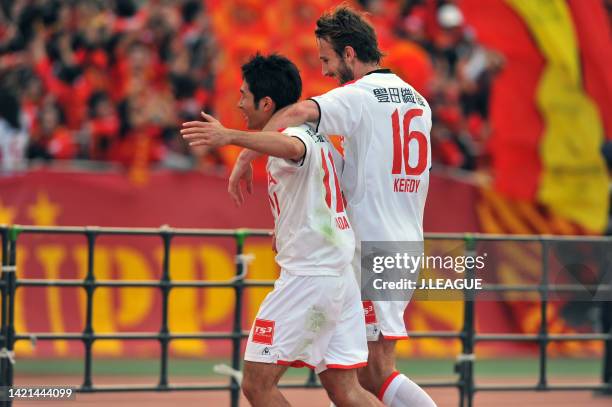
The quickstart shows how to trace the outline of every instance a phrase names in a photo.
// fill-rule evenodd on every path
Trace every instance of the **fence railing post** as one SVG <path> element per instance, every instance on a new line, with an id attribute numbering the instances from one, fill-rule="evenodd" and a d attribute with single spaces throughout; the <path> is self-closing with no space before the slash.
<path id="1" fill-rule="evenodd" d="M 466 402 L 468 407 L 473 406 L 474 386 L 473 368 L 475 356 L 474 357 L 475 323 L 475 292 L 472 290 L 464 290 L 464 322 L 461 333 L 462 353 L 458 358 L 457 368 L 459 373 L 460 383 L 459 391 L 460 393 L 460 406 L 464 407 Z M 475 257 L 476 253 L 476 241 L 474 237 L 470 235 L 466 235 L 464 239 L 465 243 L 465 255 Z M 474 272 L 473 268 L 466 268 L 466 279 L 470 279 L 474 278 Z"/>
<path id="2" fill-rule="evenodd" d="M 163 230 L 161 234 L 163 245 L 163 256 L 161 282 L 162 306 L 161 325 L 159 335 L 160 346 L 161 350 L 160 361 L 160 376 L 159 387 L 164 388 L 168 388 L 168 368 L 169 346 L 168 309 L 169 297 L 171 288 L 170 267 L 170 248 L 172 235 L 167 230 Z"/>
<path id="3" fill-rule="evenodd" d="M 13 377 L 14 373 L 13 369 L 14 357 L 15 329 L 15 302 L 16 280 L 16 251 L 17 239 L 21 229 L 17 226 L 11 226 L 3 237 L 6 242 L 3 248 L 3 254 L 6 254 L 7 258 L 3 258 L 3 270 L 2 277 L 5 282 L 5 297 L 2 301 L 6 301 L 6 325 L 3 323 L 4 337 L 4 345 L 2 349 L 3 377 L 3 385 L 9 387 L 13 385 Z M 5 401 L 3 405 L 10 407 L 13 401 Z M 3 302 L 3 309 L 5 304 Z M 3 318 L 5 317 L 3 311 Z"/>
<path id="4" fill-rule="evenodd" d="M 6 227 L 2 226 L 0 230 L 1 257 L 0 262 L 2 268 L 0 276 L 3 283 L 0 289 L 1 298 L 0 309 L 0 334 L 1 338 L 0 343 L 0 349 L 7 349 L 7 343 L 8 317 L 7 313 L 8 309 L 8 294 L 7 294 L 9 266 L 8 249 L 8 233 Z M 0 358 L 0 386 L 6 386 L 7 368 L 8 358 Z"/>
<path id="5" fill-rule="evenodd" d="M 604 341 L 604 350 L 602 358 L 602 384 L 609 387 L 600 393 L 604 395 L 612 395 L 612 337 Z M 612 256 L 609 254 L 612 253 L 612 242 L 607 242 L 603 244 L 603 249 L 600 253 L 600 284 L 606 285 L 608 289 L 612 288 Z M 612 291 L 607 291 L 604 299 L 600 302 L 601 308 L 600 321 L 602 329 L 602 333 L 612 336 L 612 297 Z"/>
<path id="6" fill-rule="evenodd" d="M 548 320 L 547 311 L 548 307 L 549 277 L 549 261 L 548 257 L 549 249 L 549 242 L 546 240 L 542 240 L 542 275 L 539 289 L 540 299 L 540 323 L 538 343 L 539 347 L 539 379 L 537 385 L 538 389 L 545 390 L 547 387 L 547 357 L 548 333 Z"/>
<path id="7" fill-rule="evenodd" d="M 85 356 L 84 361 L 84 376 L 82 388 L 86 391 L 92 388 L 92 355 L 94 339 L 93 320 L 93 298 L 96 287 L 95 282 L 94 266 L 95 246 L 95 242 L 97 235 L 96 228 L 90 228 L 86 231 L 87 247 L 87 273 L 84 280 L 84 287 L 86 294 L 86 314 L 82 340 L 84 345 Z"/>
<path id="8" fill-rule="evenodd" d="M 241 363 L 242 322 L 242 314 L 244 283 L 244 268 L 245 266 L 243 257 L 244 243 L 248 233 L 246 230 L 240 229 L 235 232 L 236 244 L 236 279 L 234 287 L 235 293 L 235 308 L 232 335 L 233 333 L 232 344 L 232 369 L 236 371 L 240 371 Z M 234 377 L 231 377 L 231 407 L 238 407 L 240 398 L 240 385 Z"/>

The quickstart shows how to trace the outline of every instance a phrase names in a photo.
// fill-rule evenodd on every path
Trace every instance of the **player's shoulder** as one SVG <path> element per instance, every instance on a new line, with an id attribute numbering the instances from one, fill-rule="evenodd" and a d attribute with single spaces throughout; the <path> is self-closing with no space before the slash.
<path id="1" fill-rule="evenodd" d="M 293 135 L 300 135 L 309 136 L 313 137 L 316 133 L 316 130 L 310 125 L 306 123 L 296 126 L 289 127 L 281 130 L 282 133 Z"/>

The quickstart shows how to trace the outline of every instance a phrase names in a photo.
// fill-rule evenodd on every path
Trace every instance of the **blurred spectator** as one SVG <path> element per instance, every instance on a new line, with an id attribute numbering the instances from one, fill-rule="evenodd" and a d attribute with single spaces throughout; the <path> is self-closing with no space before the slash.
<path id="1" fill-rule="evenodd" d="M 87 143 L 89 147 L 88 155 L 91 159 L 104 161 L 110 160 L 111 147 L 119 137 L 120 123 L 116 108 L 107 92 L 99 91 L 91 95 L 88 102 L 89 114 L 89 120 L 84 130 L 87 138 Z"/>
<path id="2" fill-rule="evenodd" d="M 25 169 L 25 161 L 24 161 L 26 146 L 28 142 L 28 136 L 25 125 L 25 119 L 20 113 L 19 104 L 15 95 L 8 90 L 0 87 L 0 169 L 6 172 L 11 172 Z"/>
<path id="3" fill-rule="evenodd" d="M 77 150 L 77 146 L 71 131 L 61 124 L 65 122 L 63 113 L 51 97 L 44 102 L 38 113 L 37 117 L 31 130 L 32 135 L 30 144 L 27 151 L 28 158 L 34 159 L 38 158 L 47 159 L 71 159 L 76 158 Z"/>

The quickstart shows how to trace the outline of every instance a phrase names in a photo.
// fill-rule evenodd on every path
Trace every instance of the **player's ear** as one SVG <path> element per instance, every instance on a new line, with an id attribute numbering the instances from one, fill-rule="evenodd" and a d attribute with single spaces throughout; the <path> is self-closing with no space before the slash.
<path id="1" fill-rule="evenodd" d="M 269 96 L 266 96 L 261 99 L 260 104 L 262 104 L 263 108 L 263 109 L 265 112 L 270 111 L 274 111 L 275 107 L 275 103 L 274 102 Z"/>
<path id="2" fill-rule="evenodd" d="M 351 61 L 356 58 L 356 53 L 353 47 L 349 46 L 345 46 L 343 54 L 344 59 L 350 61 Z"/>

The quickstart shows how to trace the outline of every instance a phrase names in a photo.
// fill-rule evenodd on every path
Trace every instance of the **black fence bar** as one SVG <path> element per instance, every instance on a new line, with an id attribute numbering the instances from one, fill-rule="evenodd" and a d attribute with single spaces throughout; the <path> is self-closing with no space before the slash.
<path id="1" fill-rule="evenodd" d="M 168 322 L 168 307 L 171 284 L 169 265 L 170 258 L 171 234 L 162 231 L 163 252 L 162 273 L 160 281 L 160 286 L 162 298 L 161 317 L 161 325 L 158 339 L 160 343 L 161 356 L 160 359 L 160 374 L 159 387 L 164 388 L 168 386 L 168 371 L 169 341 L 168 337 L 169 333 Z"/>
<path id="2" fill-rule="evenodd" d="M 248 332 L 243 331 L 239 336 L 232 333 L 221 332 L 189 333 L 184 334 L 176 333 L 166 335 L 169 340 L 201 339 L 210 340 L 228 340 L 238 338 L 244 338 L 248 337 Z M 536 334 L 530 335 L 526 333 L 524 337 L 520 334 L 478 334 L 473 337 L 474 343 L 483 342 L 536 342 L 540 340 L 540 336 Z M 91 334 L 92 340 L 110 340 L 114 339 L 127 340 L 137 340 L 144 339 L 159 340 L 161 334 L 153 332 L 122 332 L 124 333 L 102 334 Z M 14 336 L 15 340 L 82 340 L 83 335 L 79 333 L 54 333 L 43 332 L 39 333 L 18 334 Z M 612 333 L 602 334 L 549 334 L 548 339 L 549 342 L 558 341 L 603 341 L 612 340 Z M 463 337 L 461 333 L 432 332 L 428 333 L 408 331 L 408 336 L 413 339 L 459 339 Z"/>
<path id="3" fill-rule="evenodd" d="M 588 384 L 563 385 L 548 384 L 546 388 L 542 388 L 538 385 L 483 385 L 475 387 L 477 391 L 583 391 L 587 390 L 594 391 L 609 389 L 609 386 L 598 384 Z"/>
<path id="4" fill-rule="evenodd" d="M 596 289 L 601 292 L 607 292 L 612 291 L 612 284 L 591 285 L 587 284 L 578 286 L 577 285 L 561 284 L 549 284 L 547 290 L 550 293 L 557 292 L 582 292 L 586 290 L 594 290 Z M 485 284 L 480 291 L 489 291 L 494 292 L 498 291 L 505 292 L 533 292 L 542 290 L 540 285 L 529 285 L 525 284 L 517 285 Z"/>
<path id="5" fill-rule="evenodd" d="M 225 385 L 204 385 L 200 384 L 194 385 L 183 384 L 179 385 L 172 385 L 170 384 L 164 387 L 147 385 L 97 385 L 86 389 L 82 388 L 77 388 L 76 391 L 84 393 L 103 392 L 157 392 L 180 391 L 209 391 L 230 390 L 230 386 Z"/>
<path id="6" fill-rule="evenodd" d="M 245 279 L 246 265 L 243 255 L 244 243 L 247 237 L 270 237 L 269 230 L 178 229 L 169 227 L 155 228 L 132 228 L 0 226 L 0 236 L 2 240 L 2 276 L 0 280 L 1 308 L 0 346 L 4 346 L 2 355 L 12 355 L 16 340 L 80 340 L 85 346 L 85 368 L 83 384 L 77 391 L 86 393 L 99 392 L 224 390 L 231 392 L 231 407 L 238 406 L 240 391 L 239 383 L 232 376 L 228 385 L 170 385 L 168 378 L 168 350 L 170 341 L 184 339 L 228 340 L 232 342 L 232 368 L 239 371 L 241 363 L 241 342 L 249 333 L 242 329 L 243 316 L 242 312 L 244 290 L 249 287 L 270 287 L 274 284 L 269 281 Z M 547 321 L 548 293 L 561 291 L 566 292 L 584 290 L 585 286 L 549 284 L 548 265 L 548 245 L 552 242 L 612 242 L 612 237 L 534 236 L 517 236 L 470 234 L 426 234 L 426 240 L 460 240 L 464 242 L 466 254 L 475 255 L 477 242 L 490 241 L 540 242 L 543 248 L 542 279 L 539 285 L 485 285 L 485 291 L 533 291 L 540 299 L 541 323 L 537 334 L 476 333 L 474 292 L 465 291 L 464 322 L 461 332 L 438 331 L 426 332 L 407 332 L 411 338 L 441 338 L 461 340 L 462 348 L 456 367 L 459 376 L 458 380 L 420 382 L 423 387 L 456 387 L 460 394 L 460 405 L 472 406 L 475 393 L 479 391 L 529 391 L 580 390 L 612 391 L 612 383 L 604 381 L 600 384 L 550 385 L 547 379 L 547 344 L 553 341 L 584 341 L 591 340 L 612 341 L 612 331 L 595 334 L 549 334 Z M 27 287 L 80 287 L 86 291 L 87 303 L 85 327 L 83 333 L 14 333 L 15 289 Z M 88 245 L 87 276 L 83 279 L 49 280 L 16 278 L 16 247 L 18 234 L 69 234 L 86 236 Z M 133 385 L 109 386 L 95 385 L 92 381 L 92 349 L 95 341 L 112 339 L 131 340 L 158 340 L 161 347 L 159 383 L 155 386 Z M 95 333 L 93 327 L 93 297 L 97 287 L 159 288 L 162 293 L 162 323 L 159 332 Z M 161 279 L 152 281 L 130 281 L 96 280 L 94 272 L 95 241 L 98 235 L 158 236 L 162 239 L 164 251 Z M 171 289 L 180 288 L 234 288 L 236 295 L 232 332 L 170 333 L 168 327 L 168 310 Z M 176 236 L 234 238 L 236 245 L 236 275 L 231 281 L 171 281 L 170 272 L 171 239 Z M 489 341 L 537 341 L 539 348 L 539 377 L 536 385 L 477 385 L 474 379 L 474 351 L 477 343 Z M 8 356 L 0 359 L 0 383 L 8 385 L 13 384 L 13 368 Z M 305 383 L 281 383 L 280 388 L 320 388 L 315 374 L 311 371 Z M 598 290 L 612 291 L 612 285 L 609 281 L 597 286 Z M 612 357 L 606 353 L 605 358 Z"/>
<path id="7" fill-rule="evenodd" d="M 15 303 L 16 281 L 16 246 L 18 233 L 13 230 L 9 230 L 8 252 L 9 256 L 9 266 L 7 286 L 8 300 L 8 322 L 7 337 L 6 341 L 7 345 L 7 355 L 9 359 L 9 363 L 7 363 L 7 371 L 8 375 L 6 379 L 7 386 L 13 386 L 13 364 L 10 358 L 14 351 L 15 335 Z"/>
<path id="8" fill-rule="evenodd" d="M 458 358 L 458 363 L 457 368 L 459 375 L 459 381 L 461 384 L 459 388 L 460 407 L 466 406 L 471 407 L 473 403 L 474 391 L 474 379 L 473 366 L 474 357 L 475 311 L 474 292 L 469 290 L 464 290 L 464 298 L 465 296 L 464 306 L 463 327 L 461 332 L 462 346 L 462 353 Z M 465 238 L 465 256 L 476 257 L 476 241 L 469 236 Z M 467 278 L 474 278 L 474 268 L 468 268 L 466 271 Z"/>
<path id="9" fill-rule="evenodd" d="M 514 341 L 519 342 L 540 341 L 542 337 L 540 334 L 477 334 L 474 339 L 475 342 L 486 342 L 499 341 L 510 342 Z M 551 334 L 547 334 L 547 339 L 549 342 L 554 341 L 575 341 L 612 340 L 612 333 L 572 334 Z"/>
<path id="10" fill-rule="evenodd" d="M 246 273 L 246 260 L 243 256 L 244 242 L 249 232 L 240 230 L 235 233 L 236 239 L 236 274 L 234 292 L 235 290 L 235 308 L 233 326 L 233 333 L 235 336 L 232 340 L 232 369 L 239 371 L 241 362 L 241 340 L 240 336 L 242 333 L 242 301 L 244 286 L 244 277 Z M 238 407 L 240 398 L 240 388 L 239 384 L 235 378 L 231 377 L 230 387 L 231 394 L 230 399 L 231 407 Z"/>
<path id="11" fill-rule="evenodd" d="M 538 342 L 539 344 L 539 380 L 537 385 L 539 389 L 545 389 L 547 385 L 547 356 L 548 334 L 548 318 L 547 314 L 548 306 L 548 301 L 549 265 L 548 260 L 549 250 L 548 242 L 544 241 L 542 243 L 542 273 L 540 289 L 540 294 L 541 298 L 540 303 L 540 326 Z"/>
<path id="12" fill-rule="evenodd" d="M 94 269 L 95 242 L 97 235 L 95 231 L 91 230 L 86 232 L 87 246 L 87 273 L 84 282 L 84 286 L 86 294 L 86 317 L 82 340 L 83 342 L 85 354 L 84 363 L 84 378 L 82 387 L 85 389 L 92 387 L 92 351 L 94 339 L 93 322 L 93 297 L 96 287 Z"/>
<path id="13" fill-rule="evenodd" d="M 8 251 L 8 229 L 1 229 L 0 234 L 1 254 L 0 263 L 2 268 L 1 279 L 2 285 L 0 288 L 1 301 L 0 308 L 0 324 L 0 349 L 7 349 L 8 323 L 8 275 L 10 271 Z M 7 386 L 6 380 L 8 376 L 7 366 L 10 362 L 9 358 L 3 356 L 0 360 L 0 386 Z"/>
<path id="14" fill-rule="evenodd" d="M 15 311 L 16 269 L 16 249 L 17 233 L 9 228 L 3 236 L 5 243 L 3 243 L 3 257 L 6 255 L 8 259 L 8 264 L 3 264 L 2 270 L 2 276 L 6 305 L 6 309 L 3 311 L 4 321 L 7 325 L 2 327 L 3 334 L 3 344 L 5 345 L 1 350 L 2 354 L 3 368 L 2 373 L 4 376 L 2 380 L 3 384 L 7 386 L 12 386 L 14 373 L 13 368 L 14 342 L 15 344 Z M 7 401 L 2 404 L 11 407 L 13 401 Z M 2 262 L 5 263 L 5 257 Z"/>

